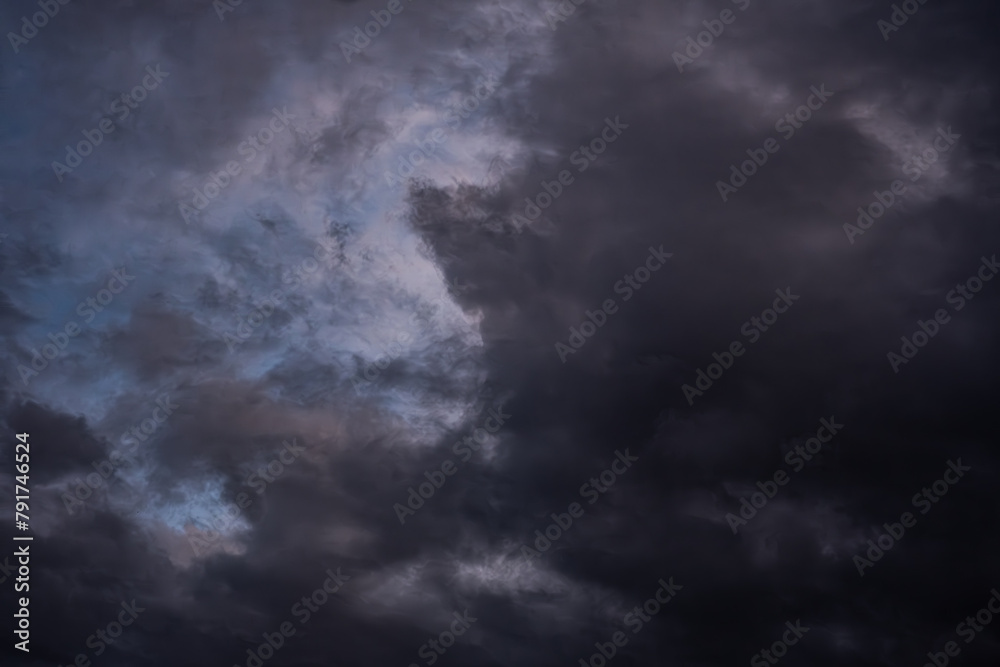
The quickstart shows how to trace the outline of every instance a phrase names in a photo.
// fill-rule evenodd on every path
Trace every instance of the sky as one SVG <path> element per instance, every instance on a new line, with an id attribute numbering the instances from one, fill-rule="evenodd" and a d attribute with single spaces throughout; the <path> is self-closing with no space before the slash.
<path id="1" fill-rule="evenodd" d="M 0 462 L 3 665 L 83 667 L 389 665 L 537 666 L 992 665 L 1000 658 L 996 404 L 1000 299 L 996 4 L 981 1 L 683 0 L 396 0 L 263 2 L 259 0 L 11 0 L 0 7 L 0 382 Z"/>

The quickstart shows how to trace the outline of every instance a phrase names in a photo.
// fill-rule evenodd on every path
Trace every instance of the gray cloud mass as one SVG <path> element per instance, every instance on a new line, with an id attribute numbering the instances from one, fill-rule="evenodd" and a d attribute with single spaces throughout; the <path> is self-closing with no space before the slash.
<path id="1" fill-rule="evenodd" d="M 30 592 L 15 591 L 14 546 L 0 550 L 0 587 L 8 639 L 1 660 L 10 665 L 473 665 L 482 667 L 576 665 L 922 665 L 938 654 L 966 665 L 996 664 L 1000 643 L 983 613 L 998 584 L 996 412 L 999 273 L 995 4 L 905 1 L 892 2 L 568 0 L 208 2 L 13 2 L 0 9 L 6 40 L 0 51 L 0 333 L 3 344 L 0 479 L 4 508 L 14 508 L 16 433 L 30 434 Z M 17 648 L 12 615 L 30 593 L 30 653 Z M 667 604 L 655 597 L 663 582 L 679 585 Z M 142 610 L 123 628 L 123 603 Z M 809 630 L 791 642 L 796 621 Z"/>

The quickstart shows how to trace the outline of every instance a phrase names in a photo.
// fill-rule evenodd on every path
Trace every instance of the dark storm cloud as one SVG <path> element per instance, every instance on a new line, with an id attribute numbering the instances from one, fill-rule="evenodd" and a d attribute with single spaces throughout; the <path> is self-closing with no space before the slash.
<path id="1" fill-rule="evenodd" d="M 746 662 L 799 619 L 810 629 L 781 661 L 788 665 L 916 663 L 954 637 L 955 624 L 982 607 L 996 581 L 993 427 L 997 285 L 989 282 L 959 310 L 949 295 L 1000 249 L 995 232 L 995 98 L 989 4 L 924 5 L 886 42 L 876 24 L 893 10 L 879 3 L 695 2 L 671 4 L 586 1 L 556 22 L 557 3 L 403 3 L 348 63 L 343 45 L 392 3 L 307 2 L 278 6 L 245 2 L 220 16 L 210 2 L 67 4 L 20 52 L 3 54 L 8 124 L 4 129 L 3 245 L 6 431 L 32 433 L 33 654 L 10 651 L 19 664 L 69 664 L 79 652 L 104 665 L 240 664 L 287 621 L 297 630 L 265 664 L 427 664 L 426 646 L 467 609 L 476 620 L 439 659 L 442 665 L 577 665 L 620 629 L 630 640 L 609 663 L 646 664 L 654 656 L 693 666 Z M 25 383 L 18 371 L 117 265 L 133 263 L 136 281 L 37 378 Z M 61 183 L 51 168 L 157 63 L 168 75 Z M 149 421 L 164 394 L 177 406 L 78 507 L 77 481 L 127 446 L 121 436 Z M 952 319 L 896 374 L 886 358 L 942 307 Z M 854 558 L 907 510 L 917 522 L 861 577 Z M 898 178 L 908 190 L 854 242 L 843 229 Z M 134 599 L 145 610 L 100 657 L 86 639 Z M 681 73 L 674 55 L 726 8 L 736 17 Z M 670 577 L 684 588 L 636 634 L 628 615 Z M 959 459 L 972 469 L 924 514 L 912 499 Z M 733 535 L 731 515 L 781 469 L 792 478 Z M 770 137 L 781 146 L 723 202 L 718 186 Z M 913 182 L 904 168 L 948 127 L 962 136 Z M 826 419 L 844 425 L 816 458 L 794 471 L 790 460 Z M 788 136 L 779 122 L 822 86 L 833 94 Z M 449 113 L 492 75 L 500 85 L 457 123 Z M 572 334 L 611 298 L 616 306 L 578 349 Z M 986 635 L 962 648 L 965 660 L 987 660 L 999 647 Z M 188 221 L 180 209 L 213 182 L 219 192 Z M 755 323 L 779 303 L 776 291 L 797 296 L 767 329 Z M 288 108 L 290 132 L 263 133 L 274 110 Z M 719 376 L 709 367 L 738 340 L 743 350 Z M 312 597 L 339 567 L 345 577 L 336 594 Z M 414 168 L 404 187 L 386 184 L 403 160 Z M 22 2 L 2 14 L 11 27 L 35 6 Z M 642 283 L 639 269 L 666 252 L 670 257 Z M 486 420 L 498 409 L 510 417 L 487 435 Z M 281 460 L 282 443 L 295 440 L 304 452 Z M 435 129 L 446 138 L 414 160 Z M 235 159 L 242 172 L 218 176 Z M 683 385 L 703 391 L 689 403 Z"/>

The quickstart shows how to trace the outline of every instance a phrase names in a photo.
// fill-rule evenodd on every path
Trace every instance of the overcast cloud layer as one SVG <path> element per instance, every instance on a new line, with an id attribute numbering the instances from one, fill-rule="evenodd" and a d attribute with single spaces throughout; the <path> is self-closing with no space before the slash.
<path id="1" fill-rule="evenodd" d="M 3 341 L 0 465 L 3 665 L 181 666 L 456 665 L 491 667 L 673 665 L 924 665 L 935 652 L 959 665 L 997 665 L 999 619 L 976 612 L 1000 604 L 996 434 L 1000 272 L 996 2 L 884 2 L 816 0 L 572 0 L 212 1 L 51 0 L 48 18 L 34 1 L 10 0 L 0 10 L 0 251 L 0 335 Z M 30 434 L 30 653 L 15 649 L 14 501 L 16 433 Z M 136 619 L 114 636 L 125 605 Z"/>

